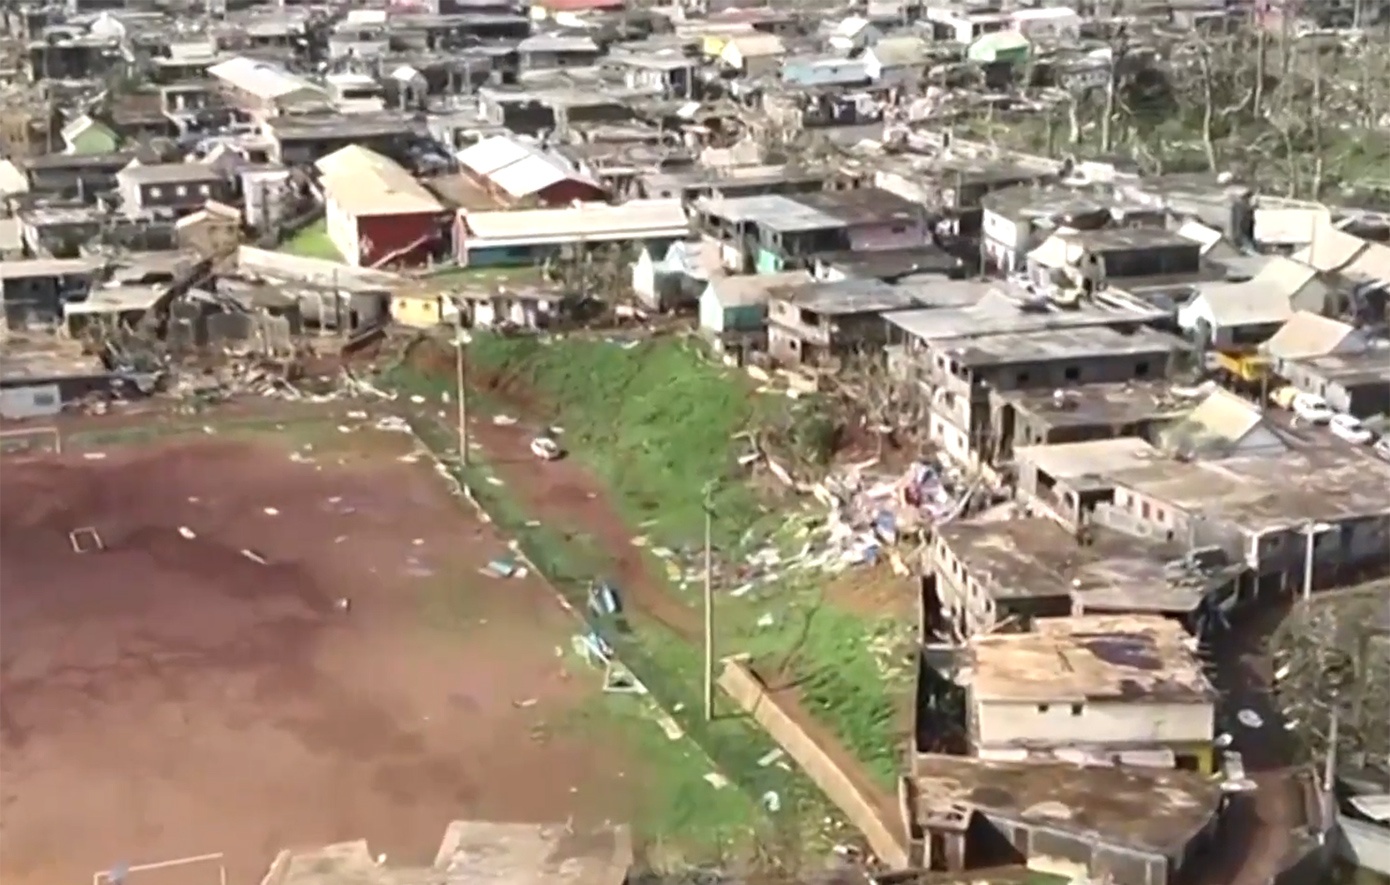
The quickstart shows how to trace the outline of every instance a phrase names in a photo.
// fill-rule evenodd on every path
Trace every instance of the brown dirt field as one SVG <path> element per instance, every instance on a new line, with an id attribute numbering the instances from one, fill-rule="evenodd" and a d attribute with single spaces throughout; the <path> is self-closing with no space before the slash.
<path id="1" fill-rule="evenodd" d="M 568 675 L 558 651 L 574 628 L 544 585 L 533 578 L 502 581 L 477 574 L 477 568 L 506 550 L 492 530 L 464 514 L 428 468 L 378 457 L 379 468 L 293 463 L 283 448 L 213 437 L 109 450 L 100 461 L 77 455 L 6 461 L 0 483 L 0 746 L 3 750 L 0 809 L 0 880 L 10 885 L 68 885 L 119 862 L 144 863 L 204 852 L 225 852 L 232 883 L 255 882 L 279 848 L 363 837 L 395 861 L 428 862 L 448 821 L 468 817 L 526 821 L 622 819 L 630 806 L 617 750 L 546 730 L 593 689 L 594 679 Z M 74 554 L 67 533 L 80 526 L 95 526 L 108 548 L 101 553 Z M 269 562 L 263 566 L 240 554 L 249 547 Z M 340 596 L 353 602 L 345 615 L 331 604 Z M 130 885 L 156 882 L 135 874 Z"/>

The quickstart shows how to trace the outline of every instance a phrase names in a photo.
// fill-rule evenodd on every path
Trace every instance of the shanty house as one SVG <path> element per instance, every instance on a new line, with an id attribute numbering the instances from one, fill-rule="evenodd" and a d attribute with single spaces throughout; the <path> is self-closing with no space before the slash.
<path id="1" fill-rule="evenodd" d="M 75 118 L 62 128 L 61 135 L 65 143 L 65 153 L 82 155 L 111 153 L 119 149 L 120 137 L 109 127 L 87 115 L 83 114 Z"/>
<path id="2" fill-rule="evenodd" d="M 968 690 L 970 741 L 977 757 L 1005 761 L 1025 761 L 1039 752 L 1079 761 L 1093 757 L 1109 762 L 1119 761 L 1211 773 L 1213 769 L 1214 692 L 1189 644 L 1190 637 L 1179 622 L 1156 616 L 1089 616 L 1036 619 L 1031 632 L 975 636 L 970 645 L 972 676 Z"/>
<path id="3" fill-rule="evenodd" d="M 539 34 L 526 38 L 517 46 L 520 68 L 525 71 L 592 66 L 603 53 L 592 37 L 582 35 L 574 36 L 559 34 Z"/>
<path id="4" fill-rule="evenodd" d="M 741 358 L 750 351 L 766 351 L 768 342 L 768 307 L 771 297 L 780 290 L 809 283 L 812 278 L 804 271 L 791 271 L 782 273 L 720 277 L 711 280 L 699 300 L 699 324 L 701 332 L 710 339 L 717 353 L 734 355 Z"/>
<path id="5" fill-rule="evenodd" d="M 700 200 L 695 207 L 701 229 L 721 241 L 725 267 L 740 272 L 750 267 L 761 273 L 779 272 L 800 263 L 809 263 L 814 254 L 844 249 L 848 243 L 845 223 L 841 219 L 802 203 L 799 199 L 777 194 L 757 196 Z"/>
<path id="6" fill-rule="evenodd" d="M 672 243 L 688 237 L 690 225 L 680 200 L 634 200 L 618 205 L 595 203 L 562 208 L 476 212 L 460 211 L 454 226 L 455 246 L 458 262 L 466 266 L 528 266 L 537 264 L 568 249 L 614 246 L 633 252 L 643 248 L 663 250 Z"/>
<path id="7" fill-rule="evenodd" d="M 846 54 L 862 50 L 872 45 L 883 37 L 880 29 L 863 17 L 851 15 L 841 20 L 834 25 L 826 43 L 837 52 Z"/>
<path id="8" fill-rule="evenodd" d="M 349 146 L 321 159 L 315 164 L 321 175 L 328 235 L 349 264 L 360 267 L 376 268 L 391 263 L 414 265 L 425 263 L 435 252 L 445 226 L 445 208 L 406 170 L 394 161 L 361 147 Z"/>
<path id="9" fill-rule="evenodd" d="M 1369 343 L 1366 333 L 1346 323 L 1307 311 L 1298 311 L 1261 347 L 1271 360 L 1275 373 L 1282 377 L 1289 377 L 1287 370 L 1291 361 L 1359 351 L 1365 349 Z"/>
<path id="10" fill-rule="evenodd" d="M 30 259 L 0 262 L 0 297 L 3 301 L 5 321 L 9 328 L 22 330 L 31 323 L 48 323 L 60 316 L 63 304 L 85 298 L 92 289 L 103 265 L 99 259 L 79 258 L 75 259 Z"/>
<path id="11" fill-rule="evenodd" d="M 1299 310 L 1321 313 L 1330 291 L 1315 270 L 1291 259 L 1275 256 L 1251 279 L 1244 282 L 1218 284 L 1205 287 L 1191 301 L 1179 308 L 1178 324 L 1193 337 L 1219 349 L 1259 344 L 1269 339 Z"/>
<path id="12" fill-rule="evenodd" d="M 1390 413 L 1390 349 L 1382 343 L 1359 351 L 1333 354 L 1285 362 L 1283 369 L 1284 376 L 1298 389 L 1321 396 L 1331 407 L 1341 412 L 1363 418 Z"/>
<path id="13" fill-rule="evenodd" d="M 208 73 L 217 80 L 229 103 L 249 113 L 264 117 L 290 112 L 313 110 L 328 110 L 332 104 L 329 94 L 318 86 L 280 66 L 241 56 L 208 67 Z"/>
<path id="14" fill-rule="evenodd" d="M 711 280 L 724 274 L 720 263 L 719 244 L 713 240 L 702 239 L 695 242 L 682 240 L 672 244 L 662 253 L 643 248 L 633 266 L 632 277 L 633 292 L 638 301 L 650 309 L 660 311 L 677 309 L 694 303 L 708 287 Z"/>
<path id="15" fill-rule="evenodd" d="M 1236 455 L 1275 455 L 1288 451 L 1288 445 L 1273 429 L 1260 410 L 1233 393 L 1219 388 L 1214 390 L 1183 419 L 1165 431 L 1163 435 L 1166 446 L 1184 457 L 1210 456 L 1221 457 Z"/>
<path id="16" fill-rule="evenodd" d="M 926 220 L 924 208 L 893 193 L 876 188 L 804 194 L 796 197 L 797 202 L 844 222 L 849 251 L 876 251 L 920 247 L 932 241 Z"/>
<path id="17" fill-rule="evenodd" d="M 614 12 L 622 11 L 627 5 L 626 0 L 537 0 L 530 5 L 531 18 L 541 20 L 549 18 L 554 19 L 567 14 L 574 15 L 587 13 Z"/>
<path id="18" fill-rule="evenodd" d="M 507 204 L 521 204 L 541 206 L 566 206 L 574 203 L 601 200 L 607 196 L 606 190 L 590 177 L 579 172 L 568 162 L 554 153 L 511 136 L 497 136 L 485 139 L 457 153 L 457 159 L 464 174 L 482 186 L 489 195 Z"/>
<path id="19" fill-rule="evenodd" d="M 735 36 L 727 42 L 720 53 L 720 60 L 726 67 L 740 72 L 747 77 L 754 77 L 775 72 L 780 68 L 782 59 L 786 54 L 786 49 L 780 37 L 772 34 L 755 33 Z"/>
<path id="20" fill-rule="evenodd" d="M 865 52 L 863 56 L 870 78 L 880 84 L 915 82 L 924 72 L 930 61 L 930 45 L 923 39 L 914 36 L 884 37 Z"/>
<path id="21" fill-rule="evenodd" d="M 125 208 L 128 213 L 146 209 L 163 208 L 179 211 L 194 211 L 209 201 L 228 201 L 231 196 L 231 186 L 216 167 L 202 163 L 173 163 L 153 165 L 131 165 L 116 174 L 117 185 Z"/>
<path id="22" fill-rule="evenodd" d="M 208 201 L 203 208 L 179 220 L 176 226 L 176 234 L 180 247 L 205 257 L 225 256 L 234 253 L 241 240 L 241 212 L 235 208 L 215 201 Z"/>

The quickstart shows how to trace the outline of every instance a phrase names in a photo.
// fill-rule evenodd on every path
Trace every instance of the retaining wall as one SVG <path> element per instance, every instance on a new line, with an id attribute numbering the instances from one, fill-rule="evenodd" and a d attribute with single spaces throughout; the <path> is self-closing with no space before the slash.
<path id="1" fill-rule="evenodd" d="M 908 868 L 910 860 L 906 836 L 900 823 L 895 824 L 888 809 L 882 808 L 876 798 L 866 795 L 853 780 L 797 721 L 795 716 L 783 708 L 758 677 L 740 660 L 730 659 L 725 661 L 718 683 L 796 762 L 814 782 L 866 837 L 872 849 L 881 861 L 895 869 Z"/>

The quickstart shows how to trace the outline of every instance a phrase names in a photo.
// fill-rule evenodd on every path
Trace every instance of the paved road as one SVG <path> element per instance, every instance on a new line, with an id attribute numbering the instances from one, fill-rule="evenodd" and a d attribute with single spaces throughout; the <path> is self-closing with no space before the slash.
<path id="1" fill-rule="evenodd" d="M 1286 604 L 1263 604 L 1239 615 L 1233 632 L 1219 641 L 1215 650 L 1216 686 L 1222 695 L 1221 708 L 1234 741 L 1232 748 L 1241 753 L 1248 776 L 1256 783 L 1256 790 L 1234 796 L 1212 859 L 1192 881 L 1191 885 L 1265 885 L 1283 868 L 1295 842 L 1295 831 L 1304 821 L 1299 788 L 1289 768 L 1295 749 L 1272 697 L 1273 670 L 1267 651 L 1268 639 L 1289 611 Z M 1253 710 L 1264 723 L 1258 728 L 1243 727 L 1235 719 L 1235 714 L 1242 709 Z"/>

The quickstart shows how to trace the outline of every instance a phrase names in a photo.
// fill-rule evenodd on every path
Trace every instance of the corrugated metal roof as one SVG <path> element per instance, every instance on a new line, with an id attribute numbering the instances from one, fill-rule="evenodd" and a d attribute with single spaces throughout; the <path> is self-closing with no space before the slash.
<path id="1" fill-rule="evenodd" d="M 495 136 L 481 141 L 459 152 L 457 158 L 462 167 L 477 176 L 486 178 L 515 199 L 529 196 L 562 181 L 573 180 L 590 184 L 596 188 L 601 186 L 576 170 L 564 159 L 537 146 L 504 136 Z"/>
<path id="2" fill-rule="evenodd" d="M 1302 245 L 1310 243 L 1315 239 L 1315 231 L 1325 231 L 1331 227 L 1330 209 L 1320 207 L 1276 208 L 1256 207 L 1254 214 L 1254 240 L 1261 245 Z"/>
<path id="3" fill-rule="evenodd" d="M 235 88 L 260 98 L 269 100 L 283 97 L 299 91 L 310 91 L 326 99 L 324 91 L 308 81 L 289 72 L 281 67 L 260 61 L 238 56 L 207 68 L 209 74 Z"/>
<path id="4" fill-rule="evenodd" d="M 566 208 L 465 213 L 464 219 L 474 239 L 493 242 L 469 243 L 477 246 L 617 240 L 634 238 L 680 236 L 688 232 L 689 224 L 680 200 L 634 200 L 617 206 L 595 203 Z"/>
<path id="5" fill-rule="evenodd" d="M 1352 805 L 1371 820 L 1384 823 L 1390 821 L 1390 794 L 1382 794 L 1378 795 L 1357 795 L 1350 800 Z"/>
<path id="6" fill-rule="evenodd" d="M 352 216 L 372 216 L 442 212 L 444 206 L 405 169 L 393 161 L 360 146 L 351 145 L 322 158 L 315 164 L 322 176 L 325 193 L 330 201 Z"/>
<path id="7" fill-rule="evenodd" d="M 1213 438 L 1233 443 L 1239 443 L 1264 420 L 1259 412 L 1237 396 L 1217 388 L 1188 415 L 1184 423 L 1197 427 Z"/>
<path id="8" fill-rule="evenodd" d="M 741 58 L 771 57 L 785 54 L 786 48 L 781 38 L 773 34 L 753 33 L 734 37 L 727 45 L 726 50 L 732 49 L 737 52 Z"/>
<path id="9" fill-rule="evenodd" d="M 530 155 L 491 174 L 490 178 L 494 184 L 511 196 L 517 198 L 528 196 L 565 180 L 570 177 L 557 163 L 543 156 Z"/>
<path id="10" fill-rule="evenodd" d="M 1366 247 L 1340 269 L 1340 273 L 1349 278 L 1360 281 L 1377 282 L 1390 282 L 1390 249 L 1379 243 L 1367 243 Z"/>
<path id="11" fill-rule="evenodd" d="M 1309 245 L 1293 254 L 1292 258 L 1322 272 L 1331 272 L 1338 271 L 1358 256 L 1367 246 L 1366 241 L 1331 226 L 1317 229 Z"/>
<path id="12" fill-rule="evenodd" d="M 465 169 L 479 176 L 487 176 L 509 164 L 530 155 L 530 149 L 515 139 L 504 136 L 496 136 L 484 139 L 458 152 L 456 158 Z"/>
<path id="13" fill-rule="evenodd" d="M 788 233 L 801 231 L 838 229 L 846 226 L 842 221 L 798 202 L 794 198 L 778 194 L 770 194 L 744 197 L 705 199 L 698 202 L 697 207 L 701 212 L 736 223 L 747 221 L 778 231 Z"/>
<path id="14" fill-rule="evenodd" d="M 1326 355 L 1335 351 L 1356 330 L 1348 324 L 1307 311 L 1298 311 L 1265 343 L 1263 350 L 1273 356 L 1284 359 L 1301 359 Z"/>

